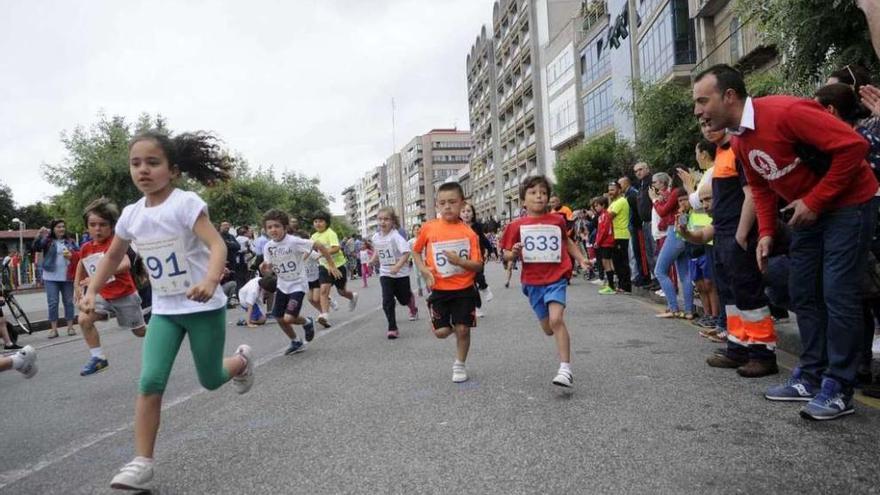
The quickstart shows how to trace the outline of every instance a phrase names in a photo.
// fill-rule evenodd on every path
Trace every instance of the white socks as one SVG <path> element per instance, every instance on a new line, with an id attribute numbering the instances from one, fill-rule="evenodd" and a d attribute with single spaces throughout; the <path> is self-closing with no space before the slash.
<path id="1" fill-rule="evenodd" d="M 22 357 L 17 353 L 11 356 L 11 357 L 13 364 L 13 369 L 18 370 L 20 370 L 24 363 L 24 361 Z"/>
<path id="2" fill-rule="evenodd" d="M 151 458 L 138 456 L 134 458 L 133 462 L 137 462 L 142 463 L 151 467 L 155 459 Z"/>
<path id="3" fill-rule="evenodd" d="M 457 366 L 464 366 L 465 364 L 466 363 L 457 359 L 454 361 L 454 365 Z"/>
<path id="4" fill-rule="evenodd" d="M 570 363 L 566 362 L 561 362 L 560 365 L 559 371 L 565 371 L 569 373 L 571 373 Z"/>
<path id="5" fill-rule="evenodd" d="M 90 348 L 90 353 L 92 357 L 96 357 L 98 358 L 105 359 L 102 351 L 102 347 L 98 346 L 100 347 Z"/>

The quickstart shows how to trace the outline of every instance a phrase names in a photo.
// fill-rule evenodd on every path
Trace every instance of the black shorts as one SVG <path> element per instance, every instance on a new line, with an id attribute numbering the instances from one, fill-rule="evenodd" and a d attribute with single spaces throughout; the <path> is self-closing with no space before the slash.
<path id="1" fill-rule="evenodd" d="M 320 284 L 329 284 L 333 285 L 340 290 L 345 290 L 347 279 L 347 271 L 345 265 L 337 267 L 341 274 L 341 278 L 337 279 L 332 276 L 326 268 L 323 265 L 319 267 L 319 278 Z"/>
<path id="2" fill-rule="evenodd" d="M 388 276 L 380 276 L 380 283 L 382 290 L 382 296 L 383 304 L 390 300 L 392 304 L 395 298 L 400 304 L 405 306 L 409 304 L 412 294 L 409 277 L 401 277 L 397 278 Z"/>
<path id="3" fill-rule="evenodd" d="M 292 315 L 294 317 L 298 317 L 302 308 L 302 304 L 305 294 L 304 292 L 296 292 L 289 294 L 284 293 L 280 290 L 276 290 L 274 304 L 272 313 L 275 318 L 282 318 L 286 314 Z"/>
<path id="4" fill-rule="evenodd" d="M 313 281 L 309 281 L 308 283 L 308 287 L 310 290 L 315 289 L 319 289 L 321 284 L 320 279 L 320 278 Z"/>
<path id="5" fill-rule="evenodd" d="M 455 325 L 465 325 L 469 327 L 476 327 L 476 305 L 478 294 L 473 286 L 466 289 L 454 290 L 433 290 L 427 300 L 428 306 L 431 313 L 432 326 L 435 330 L 441 328 L 451 327 Z"/>
<path id="6" fill-rule="evenodd" d="M 610 260 L 613 258 L 615 249 L 614 247 L 598 247 L 596 249 L 597 253 L 602 259 L 606 259 Z"/>

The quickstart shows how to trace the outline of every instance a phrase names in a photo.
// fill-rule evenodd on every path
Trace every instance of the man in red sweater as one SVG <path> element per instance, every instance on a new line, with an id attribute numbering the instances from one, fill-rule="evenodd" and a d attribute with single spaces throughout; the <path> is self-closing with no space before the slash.
<path id="1" fill-rule="evenodd" d="M 791 267 L 789 284 L 793 308 L 797 315 L 802 347 L 799 365 L 786 383 L 772 387 L 765 393 L 766 399 L 780 401 L 807 401 L 800 414 L 807 419 L 827 420 L 853 413 L 852 398 L 863 328 L 859 289 L 871 227 L 868 203 L 878 190 L 878 183 L 865 160 L 869 144 L 850 127 L 811 100 L 787 96 L 772 96 L 755 99 L 748 98 L 741 74 L 729 66 L 717 65 L 696 76 L 693 92 L 696 116 L 712 130 L 726 129 L 733 135 L 732 146 L 745 171 L 752 192 L 759 226 L 758 265 L 764 270 L 772 248 L 777 219 L 777 203 L 780 197 L 789 204 L 782 211 L 792 229 L 790 252 Z"/>

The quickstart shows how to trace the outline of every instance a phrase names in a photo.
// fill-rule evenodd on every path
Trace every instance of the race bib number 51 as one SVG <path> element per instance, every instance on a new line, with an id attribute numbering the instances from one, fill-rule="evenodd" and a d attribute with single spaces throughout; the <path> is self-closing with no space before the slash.
<path id="1" fill-rule="evenodd" d="M 560 227 L 553 225 L 542 225 L 528 225 L 520 227 L 520 233 L 523 246 L 523 261 L 527 263 L 557 263 L 561 262 L 562 233 Z"/>
<path id="2" fill-rule="evenodd" d="M 459 273 L 465 273 L 464 269 L 450 262 L 443 251 L 452 251 L 458 254 L 460 258 L 470 259 L 470 242 L 466 239 L 460 239 L 460 240 L 437 242 L 432 243 L 432 251 L 437 272 L 443 277 L 449 277 Z"/>
<path id="3" fill-rule="evenodd" d="M 191 276 L 186 256 L 186 249 L 181 238 L 175 238 L 158 241 L 139 243 L 139 247 L 150 277 L 152 290 L 159 295 L 166 296 L 185 294 L 192 284 Z"/>
<path id="4" fill-rule="evenodd" d="M 392 248 L 390 243 L 386 242 L 375 242 L 375 248 L 378 255 L 380 265 L 389 267 L 394 265 L 398 262 L 398 258 L 394 255 L 394 251 Z"/>

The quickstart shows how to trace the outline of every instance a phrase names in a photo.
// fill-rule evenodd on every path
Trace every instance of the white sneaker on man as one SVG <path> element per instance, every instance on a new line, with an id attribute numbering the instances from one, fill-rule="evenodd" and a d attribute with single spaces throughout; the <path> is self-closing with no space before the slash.
<path id="1" fill-rule="evenodd" d="M 358 293 L 356 292 L 352 292 L 352 297 L 349 302 L 349 311 L 354 311 L 357 305 L 358 299 Z"/>
<path id="2" fill-rule="evenodd" d="M 237 349 L 235 354 L 241 356 L 246 362 L 245 368 L 239 374 L 232 378 L 232 384 L 237 394 L 242 394 L 247 393 L 253 385 L 255 380 L 254 368 L 254 364 L 252 356 L 252 350 L 250 346 L 246 345 L 240 345 Z"/>
<path id="3" fill-rule="evenodd" d="M 25 378 L 31 378 L 38 373 L 38 368 L 36 364 L 37 354 L 35 349 L 31 345 L 27 345 L 12 356 L 13 362 L 13 367 L 23 374 Z"/>
<path id="4" fill-rule="evenodd" d="M 493 293 L 489 287 L 485 288 L 487 289 L 480 290 L 480 294 L 483 302 L 487 302 L 491 301 L 494 297 Z"/>
<path id="5" fill-rule="evenodd" d="M 145 461 L 140 458 L 136 458 L 121 468 L 119 473 L 113 477 L 111 484 L 111 488 L 125 490 L 149 490 L 148 485 L 153 477 L 153 469 L 152 462 Z"/>
<path id="6" fill-rule="evenodd" d="M 455 383 L 461 383 L 467 381 L 468 377 L 465 364 L 463 363 L 454 363 L 453 368 L 452 381 Z"/>

